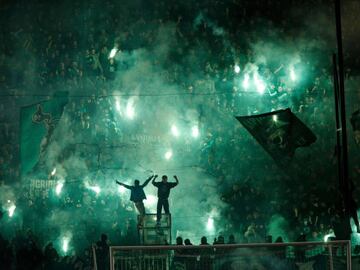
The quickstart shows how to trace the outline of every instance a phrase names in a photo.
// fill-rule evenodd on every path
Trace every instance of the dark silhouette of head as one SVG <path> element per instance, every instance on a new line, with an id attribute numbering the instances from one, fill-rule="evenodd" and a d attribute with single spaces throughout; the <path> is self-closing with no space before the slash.
<path id="1" fill-rule="evenodd" d="M 218 244 L 224 244 L 225 243 L 224 238 L 224 237 L 220 235 L 218 238 L 217 243 Z"/>
<path id="2" fill-rule="evenodd" d="M 105 240 L 106 242 L 108 238 L 106 234 L 101 234 L 101 241 L 105 242 Z"/>
<path id="3" fill-rule="evenodd" d="M 183 241 L 182 237 L 178 236 L 176 239 L 176 245 L 183 245 Z"/>
<path id="4" fill-rule="evenodd" d="M 140 182 L 140 181 L 136 179 L 134 182 L 135 186 L 139 186 Z"/>
<path id="5" fill-rule="evenodd" d="M 163 175 L 162 178 L 162 182 L 166 183 L 168 179 L 169 178 L 165 175 Z"/>
<path id="6" fill-rule="evenodd" d="M 275 241 L 275 243 L 283 243 L 283 240 L 281 236 L 277 237 L 277 239 Z"/>
<path id="7" fill-rule="evenodd" d="M 189 239 L 185 239 L 184 244 L 187 245 L 192 245 L 191 241 Z"/>
<path id="8" fill-rule="evenodd" d="M 207 239 L 204 235 L 201 239 L 201 244 L 204 245 L 208 244 L 207 241 Z"/>
<path id="9" fill-rule="evenodd" d="M 229 237 L 229 242 L 227 243 L 231 244 L 235 244 L 235 238 L 233 234 L 232 233 Z"/>

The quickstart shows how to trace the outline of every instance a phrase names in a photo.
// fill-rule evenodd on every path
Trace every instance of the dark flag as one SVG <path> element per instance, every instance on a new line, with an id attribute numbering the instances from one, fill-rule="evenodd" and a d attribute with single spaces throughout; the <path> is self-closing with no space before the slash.
<path id="1" fill-rule="evenodd" d="M 264 114 L 249 116 L 242 116 L 236 117 L 240 122 L 271 156 L 275 161 L 281 165 L 285 165 L 289 163 L 294 154 L 297 147 L 303 147 L 308 146 L 316 141 L 316 137 L 311 130 L 294 115 L 289 108 L 284 110 L 280 110 Z"/>
<path id="2" fill-rule="evenodd" d="M 359 144 L 360 146 L 360 110 L 356 110 L 352 115 L 351 120 L 351 124 L 353 128 L 354 136 L 355 140 L 358 146 Z"/>
<path id="3" fill-rule="evenodd" d="M 21 175 L 24 176 L 32 170 L 44 154 L 48 146 L 51 142 L 51 138 L 62 115 L 64 107 L 68 101 L 68 92 L 57 92 L 50 100 L 41 102 L 27 106 L 21 108 L 20 117 L 20 147 L 21 169 Z"/>

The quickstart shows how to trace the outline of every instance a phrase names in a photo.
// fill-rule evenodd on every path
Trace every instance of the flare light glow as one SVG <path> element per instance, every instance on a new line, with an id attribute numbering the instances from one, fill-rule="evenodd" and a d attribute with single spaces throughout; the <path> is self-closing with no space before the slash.
<path id="1" fill-rule="evenodd" d="M 177 137 L 181 134 L 180 133 L 176 125 L 172 125 L 171 130 L 172 134 L 176 137 Z"/>
<path id="2" fill-rule="evenodd" d="M 266 86 L 265 84 L 262 80 L 257 72 L 255 72 L 253 76 L 253 79 L 257 90 L 259 94 L 264 94 L 265 88 L 266 90 Z"/>
<path id="3" fill-rule="evenodd" d="M 168 160 L 171 159 L 172 155 L 173 155 L 172 150 L 168 150 L 165 154 L 165 158 Z"/>
<path id="4" fill-rule="evenodd" d="M 62 250 L 65 254 L 66 253 L 68 252 L 70 239 L 68 237 L 64 237 L 62 240 Z"/>
<path id="5" fill-rule="evenodd" d="M 214 229 L 214 219 L 211 217 L 209 217 L 207 221 L 207 223 L 206 227 L 207 231 L 213 231 Z"/>
<path id="6" fill-rule="evenodd" d="M 290 77 L 292 81 L 296 81 L 297 79 L 297 77 L 295 71 L 293 67 L 290 67 Z"/>
<path id="7" fill-rule="evenodd" d="M 197 138 L 199 135 L 199 130 L 198 126 L 193 126 L 192 129 L 192 137 Z"/>
<path id="8" fill-rule="evenodd" d="M 116 109 L 118 112 L 122 112 L 121 111 L 120 101 L 118 100 L 117 99 L 115 103 Z"/>
<path id="9" fill-rule="evenodd" d="M 244 89 L 248 89 L 249 85 L 249 82 L 250 78 L 249 74 L 245 74 L 244 79 L 242 85 Z"/>
<path id="10" fill-rule="evenodd" d="M 99 194 L 101 192 L 101 188 L 98 186 L 89 186 L 89 190 L 90 189 L 96 193 L 97 194 Z"/>
<path id="11" fill-rule="evenodd" d="M 64 185 L 63 182 L 58 182 L 56 186 L 55 191 L 57 195 L 61 195 L 60 194 Z"/>
<path id="12" fill-rule="evenodd" d="M 328 239 L 331 237 L 335 237 L 335 235 L 332 231 L 332 233 L 330 233 L 324 236 L 324 242 L 328 242 Z"/>
<path id="13" fill-rule="evenodd" d="M 9 217 L 12 217 L 14 214 L 16 207 L 15 205 L 11 205 L 8 210 L 8 213 Z"/>
<path id="14" fill-rule="evenodd" d="M 134 105 L 132 100 L 130 100 L 127 102 L 126 111 L 126 115 L 129 119 L 133 119 L 135 115 L 135 109 L 133 105 Z"/>
<path id="15" fill-rule="evenodd" d="M 109 57 L 109 59 L 114 58 L 116 54 L 118 51 L 118 49 L 117 48 L 113 48 L 110 52 Z"/>

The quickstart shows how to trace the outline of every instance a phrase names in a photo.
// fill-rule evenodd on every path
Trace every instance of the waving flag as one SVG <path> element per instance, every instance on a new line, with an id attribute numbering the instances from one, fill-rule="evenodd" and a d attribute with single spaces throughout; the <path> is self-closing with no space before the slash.
<path id="1" fill-rule="evenodd" d="M 21 175 L 23 176 L 30 172 L 40 160 L 41 156 L 43 156 L 48 146 L 51 142 L 52 136 L 63 113 L 63 110 L 68 101 L 67 92 L 57 92 L 52 99 L 27 106 L 21 108 L 20 117 L 20 146 L 21 168 Z"/>
<path id="2" fill-rule="evenodd" d="M 276 162 L 284 165 L 290 162 L 295 152 L 296 148 L 308 146 L 316 141 L 316 137 L 311 130 L 292 113 L 290 109 L 285 109 L 263 114 L 250 116 L 238 116 L 237 119 L 271 156 Z"/>

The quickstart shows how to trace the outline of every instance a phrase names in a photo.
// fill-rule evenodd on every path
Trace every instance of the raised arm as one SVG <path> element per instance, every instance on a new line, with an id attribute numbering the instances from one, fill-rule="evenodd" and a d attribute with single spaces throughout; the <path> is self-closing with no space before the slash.
<path id="1" fill-rule="evenodd" d="M 178 177 L 175 175 L 174 174 L 174 178 L 176 182 L 175 184 L 178 185 L 179 183 Z"/>
<path id="2" fill-rule="evenodd" d="M 150 176 L 142 185 L 142 187 L 145 187 L 151 180 L 154 176 L 155 175 Z"/>
<path id="3" fill-rule="evenodd" d="M 118 181 L 116 181 L 117 184 L 122 186 L 128 189 L 132 188 L 130 186 Z"/>
<path id="4" fill-rule="evenodd" d="M 155 175 L 153 178 L 152 183 L 155 187 L 157 183 L 156 181 L 155 183 L 155 181 L 158 176 L 159 175 Z"/>

